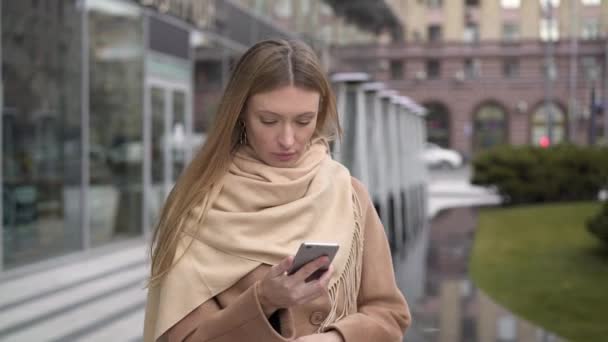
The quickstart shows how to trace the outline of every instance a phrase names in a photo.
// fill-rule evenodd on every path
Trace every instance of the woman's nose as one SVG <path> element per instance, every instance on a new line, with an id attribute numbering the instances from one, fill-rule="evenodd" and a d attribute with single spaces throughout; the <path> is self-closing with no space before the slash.
<path id="1" fill-rule="evenodd" d="M 294 131 L 290 124 L 286 124 L 282 129 L 279 135 L 279 137 L 278 141 L 281 147 L 286 149 L 291 148 L 295 141 Z"/>

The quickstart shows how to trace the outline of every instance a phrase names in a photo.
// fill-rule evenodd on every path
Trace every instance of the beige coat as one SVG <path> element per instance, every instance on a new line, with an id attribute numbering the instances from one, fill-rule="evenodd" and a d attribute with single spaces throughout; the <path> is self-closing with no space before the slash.
<path id="1" fill-rule="evenodd" d="M 259 282 L 265 275 L 271 266 L 262 265 L 247 275 L 226 291 L 202 304 L 174 326 L 161 338 L 170 341 L 232 342 L 247 341 L 279 342 L 290 341 L 299 336 L 314 334 L 330 310 L 329 293 L 307 304 L 279 311 L 280 331 L 275 330 L 262 310 L 257 293 Z M 347 317 L 331 325 L 329 329 L 337 330 L 343 337 L 346 342 L 402 342 L 405 329 L 412 322 L 408 306 L 395 281 L 390 252 L 383 227 L 373 206 L 367 191 L 359 181 L 353 178 L 353 185 L 363 209 L 362 226 L 364 233 L 364 247 L 361 283 L 358 298 L 358 312 Z"/>

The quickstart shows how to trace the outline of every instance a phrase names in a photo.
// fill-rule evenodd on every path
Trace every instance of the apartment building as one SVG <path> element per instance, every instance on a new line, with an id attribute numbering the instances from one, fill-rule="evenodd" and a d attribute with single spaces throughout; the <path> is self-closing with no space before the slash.
<path id="1" fill-rule="evenodd" d="M 542 141 L 556 143 L 567 140 L 580 144 L 606 142 L 606 120 L 602 113 L 602 102 L 606 103 L 606 59 L 608 24 L 608 1 L 602 0 L 476 0 L 388 0 L 390 5 L 403 24 L 403 42 L 370 42 L 355 45 L 335 47 L 333 53 L 340 61 L 338 70 L 360 70 L 369 72 L 377 78 L 388 82 L 393 88 L 423 104 L 429 109 L 427 124 L 429 140 L 456 149 L 469 156 L 477 152 L 499 144 L 538 144 Z"/>

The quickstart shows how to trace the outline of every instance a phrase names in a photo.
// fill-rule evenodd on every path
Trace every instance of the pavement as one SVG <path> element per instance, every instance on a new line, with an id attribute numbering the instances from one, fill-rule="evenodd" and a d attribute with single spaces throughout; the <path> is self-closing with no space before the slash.
<path id="1" fill-rule="evenodd" d="M 57 259 L 28 268 L 18 274 L 13 274 L 0 279 L 0 341 L 11 342 L 50 341 L 91 341 L 142 341 L 142 336 L 145 300 L 145 280 L 149 268 L 147 258 L 147 243 L 142 239 L 128 241 L 122 246 L 113 246 L 106 249 L 101 248 L 84 255 L 80 254 Z M 445 208 L 477 205 L 490 205 L 499 203 L 498 197 L 490 190 L 468 184 L 469 170 L 432 172 L 430 176 L 428 213 L 429 219 Z"/>

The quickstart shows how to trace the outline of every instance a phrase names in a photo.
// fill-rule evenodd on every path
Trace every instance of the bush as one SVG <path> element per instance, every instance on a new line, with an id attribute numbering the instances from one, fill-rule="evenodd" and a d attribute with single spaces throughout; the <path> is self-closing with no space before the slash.
<path id="1" fill-rule="evenodd" d="M 608 245 L 608 200 L 606 200 L 603 205 L 598 214 L 587 221 L 587 230 Z"/>
<path id="2" fill-rule="evenodd" d="M 495 187 L 502 197 L 505 204 L 515 204 L 545 202 L 588 200 L 595 200 L 600 189 L 608 187 L 608 147 L 583 147 L 571 145 L 558 145 L 547 149 L 530 146 L 502 146 L 480 153 L 473 161 L 473 184 Z"/>

